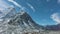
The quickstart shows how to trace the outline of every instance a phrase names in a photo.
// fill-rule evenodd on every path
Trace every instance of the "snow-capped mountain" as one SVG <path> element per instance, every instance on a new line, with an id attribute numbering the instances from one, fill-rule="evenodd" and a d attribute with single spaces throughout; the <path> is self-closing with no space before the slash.
<path id="1" fill-rule="evenodd" d="M 16 14 L 16 11 L 14 7 L 8 7 L 7 9 L 0 11 L 1 12 L 0 17 L 0 24 L 7 22 L 12 18 L 12 16 Z"/>
<path id="2" fill-rule="evenodd" d="M 8 24 L 13 25 L 19 25 L 23 28 L 29 28 L 40 29 L 40 25 L 36 24 L 32 19 L 26 12 L 22 11 L 20 12 L 13 16 L 13 17 L 9 22 Z"/>
<path id="3" fill-rule="evenodd" d="M 16 14 L 16 11 L 14 7 L 10 7 L 6 9 L 8 10 L 5 11 L 5 16 L 1 18 L 9 18 Z"/>
<path id="4" fill-rule="evenodd" d="M 0 19 L 4 19 L 2 20 L 4 21 L 0 22 L 0 34 L 14 34 L 12 33 L 17 34 L 21 34 L 22 32 L 22 34 L 26 32 L 29 33 L 27 32 L 32 32 L 30 33 L 35 32 L 40 32 L 40 30 L 43 31 L 42 27 L 43 29 L 43 26 L 41 26 L 35 23 L 28 13 L 23 10 L 22 10 L 19 12 L 17 14 L 15 9 L 10 7 L 11 8 L 7 8 L 9 9 L 5 16 Z"/>

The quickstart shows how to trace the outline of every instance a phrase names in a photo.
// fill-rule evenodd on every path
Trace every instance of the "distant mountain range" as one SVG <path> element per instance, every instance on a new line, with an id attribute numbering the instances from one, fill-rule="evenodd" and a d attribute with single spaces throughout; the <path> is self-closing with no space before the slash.
<path id="1" fill-rule="evenodd" d="M 60 24 L 56 24 L 58 25 L 47 25 L 46 28 L 47 30 L 51 30 L 55 31 L 59 30 L 60 32 Z"/>

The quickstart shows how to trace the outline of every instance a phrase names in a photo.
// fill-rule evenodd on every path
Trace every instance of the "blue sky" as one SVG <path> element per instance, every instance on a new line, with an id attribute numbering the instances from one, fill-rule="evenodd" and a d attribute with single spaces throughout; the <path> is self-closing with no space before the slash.
<path id="1" fill-rule="evenodd" d="M 60 24 L 60 0 L 13 0 L 14 2 L 11 2 L 7 0 L 4 0 L 4 2 L 8 5 L 6 6 L 10 6 L 13 5 L 16 9 L 18 12 L 21 8 L 25 7 L 23 8 L 27 11 L 25 12 L 29 12 L 28 13 L 32 18 L 35 22 L 41 25 L 49 25 Z M 15 4 L 13 3 L 15 2 Z M 17 3 L 17 4 L 16 5 L 16 3 Z"/>

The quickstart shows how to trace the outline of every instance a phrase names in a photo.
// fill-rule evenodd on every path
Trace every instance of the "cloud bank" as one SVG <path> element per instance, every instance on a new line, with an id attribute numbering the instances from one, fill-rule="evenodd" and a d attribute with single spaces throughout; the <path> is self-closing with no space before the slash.
<path id="1" fill-rule="evenodd" d="M 56 22 L 58 23 L 56 24 L 60 24 L 60 13 L 54 13 L 51 15 L 51 19 L 52 19 Z"/>

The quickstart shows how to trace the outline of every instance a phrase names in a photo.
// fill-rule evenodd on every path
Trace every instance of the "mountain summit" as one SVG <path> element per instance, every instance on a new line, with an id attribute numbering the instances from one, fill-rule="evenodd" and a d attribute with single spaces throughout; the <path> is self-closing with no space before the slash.
<path id="1" fill-rule="evenodd" d="M 7 23 L 10 25 L 19 26 L 23 28 L 21 29 L 25 28 L 29 28 L 36 29 L 40 29 L 40 25 L 36 24 L 28 14 L 27 12 L 23 11 L 20 12 L 13 16 L 13 18 Z"/>

